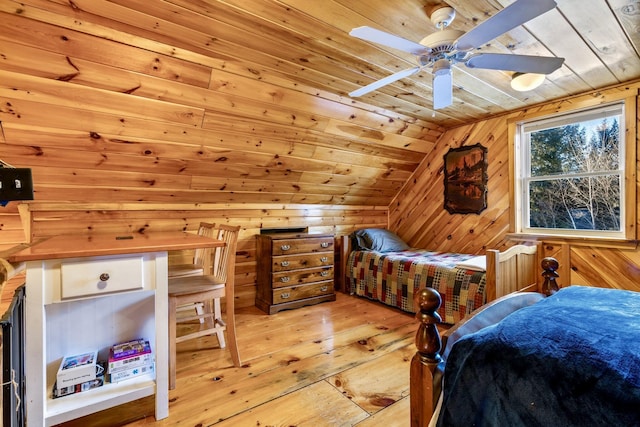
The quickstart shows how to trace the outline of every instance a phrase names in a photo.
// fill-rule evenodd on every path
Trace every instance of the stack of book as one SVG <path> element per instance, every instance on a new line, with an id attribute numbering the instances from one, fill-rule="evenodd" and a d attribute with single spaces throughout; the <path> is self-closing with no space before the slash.
<path id="1" fill-rule="evenodd" d="M 142 339 L 138 339 L 114 345 L 110 350 L 108 366 L 109 379 L 111 383 L 115 383 L 147 374 L 154 374 L 154 360 L 149 341 Z"/>
<path id="2" fill-rule="evenodd" d="M 104 385 L 105 363 L 98 361 L 98 353 L 95 351 L 77 355 L 64 357 L 59 368 L 53 390 L 53 397 L 58 398 L 64 396 L 89 390 Z"/>

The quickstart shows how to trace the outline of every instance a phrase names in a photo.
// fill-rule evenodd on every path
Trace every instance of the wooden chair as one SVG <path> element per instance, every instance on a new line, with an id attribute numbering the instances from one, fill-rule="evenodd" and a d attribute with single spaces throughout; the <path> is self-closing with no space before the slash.
<path id="1" fill-rule="evenodd" d="M 203 275 L 206 269 L 211 267 L 210 261 L 211 253 L 211 248 L 199 248 L 194 251 L 192 263 L 183 264 L 169 265 L 168 270 L 168 275 L 169 279 L 177 277 L 185 277 Z M 214 231 L 215 223 L 201 222 L 198 229 L 197 235 L 211 238 L 214 237 Z M 206 271 L 206 273 L 210 273 L 210 271 Z"/>
<path id="2" fill-rule="evenodd" d="M 210 274 L 211 264 L 211 248 L 199 248 L 194 251 L 192 263 L 168 265 L 168 278 L 197 276 L 205 274 L 205 271 Z M 212 238 L 214 237 L 214 231 L 215 223 L 201 222 L 198 229 L 197 234 L 201 236 Z M 198 315 L 203 316 L 203 302 L 196 302 L 198 303 L 189 304 L 178 307 L 178 312 L 189 312 L 194 309 Z M 203 318 L 201 316 L 200 323 L 203 323 Z"/>
<path id="3" fill-rule="evenodd" d="M 222 240 L 227 244 L 223 247 L 214 249 L 211 253 L 212 273 L 197 276 L 177 277 L 169 279 L 168 287 L 169 311 L 169 388 L 174 390 L 176 381 L 176 347 L 177 343 L 204 336 L 216 334 L 221 349 L 226 347 L 224 335 L 225 329 L 234 366 L 241 367 L 236 335 L 234 308 L 234 283 L 237 240 L 240 227 L 220 225 L 215 228 L 213 237 Z M 204 313 L 191 316 L 190 320 L 203 319 L 201 324 L 193 326 L 195 330 L 177 337 L 177 318 L 176 313 L 180 305 L 204 302 Z M 221 306 L 221 298 L 225 298 L 226 306 L 226 313 L 225 320 L 222 319 Z"/>

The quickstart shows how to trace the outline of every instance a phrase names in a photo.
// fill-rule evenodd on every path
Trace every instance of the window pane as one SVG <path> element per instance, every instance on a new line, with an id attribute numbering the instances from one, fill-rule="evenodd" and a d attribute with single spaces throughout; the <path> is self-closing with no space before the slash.
<path id="1" fill-rule="evenodd" d="M 523 123 L 519 127 L 520 142 L 517 169 L 520 192 L 516 191 L 516 206 L 521 214 L 518 219 L 517 230 L 526 233 L 567 235 L 571 236 L 625 238 L 625 175 L 625 146 L 624 135 L 625 111 L 624 103 L 619 103 L 543 118 Z"/>
<path id="2" fill-rule="evenodd" d="M 616 231 L 621 229 L 620 206 L 620 194 L 621 190 L 620 175 L 612 175 L 592 176 L 577 178 L 564 178 L 552 180 L 536 181 L 529 182 L 529 228 L 535 228 L 579 230 Z"/>
<path id="3" fill-rule="evenodd" d="M 530 165 L 529 176 L 543 176 L 564 175 L 619 170 L 620 165 L 619 150 L 619 124 L 621 119 L 620 115 L 596 119 L 529 132 L 530 152 Z"/>

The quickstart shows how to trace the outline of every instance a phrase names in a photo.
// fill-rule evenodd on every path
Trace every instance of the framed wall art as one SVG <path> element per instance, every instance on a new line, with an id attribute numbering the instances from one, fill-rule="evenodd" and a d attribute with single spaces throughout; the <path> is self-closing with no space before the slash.
<path id="1" fill-rule="evenodd" d="M 487 149 L 479 143 L 474 145 L 451 149 L 444 155 L 444 208 L 450 213 L 474 213 L 478 214 L 487 207 L 486 199 L 487 195 Z"/>

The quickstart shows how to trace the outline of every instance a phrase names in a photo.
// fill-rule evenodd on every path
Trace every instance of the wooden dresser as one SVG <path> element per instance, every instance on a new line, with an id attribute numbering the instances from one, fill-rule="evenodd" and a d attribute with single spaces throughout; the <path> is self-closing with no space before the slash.
<path id="1" fill-rule="evenodd" d="M 327 301 L 334 301 L 336 297 L 334 289 L 334 236 L 330 234 L 279 233 L 259 235 L 257 242 L 257 283 L 256 306 L 267 313 L 272 314 L 285 309 L 291 309 Z"/>

